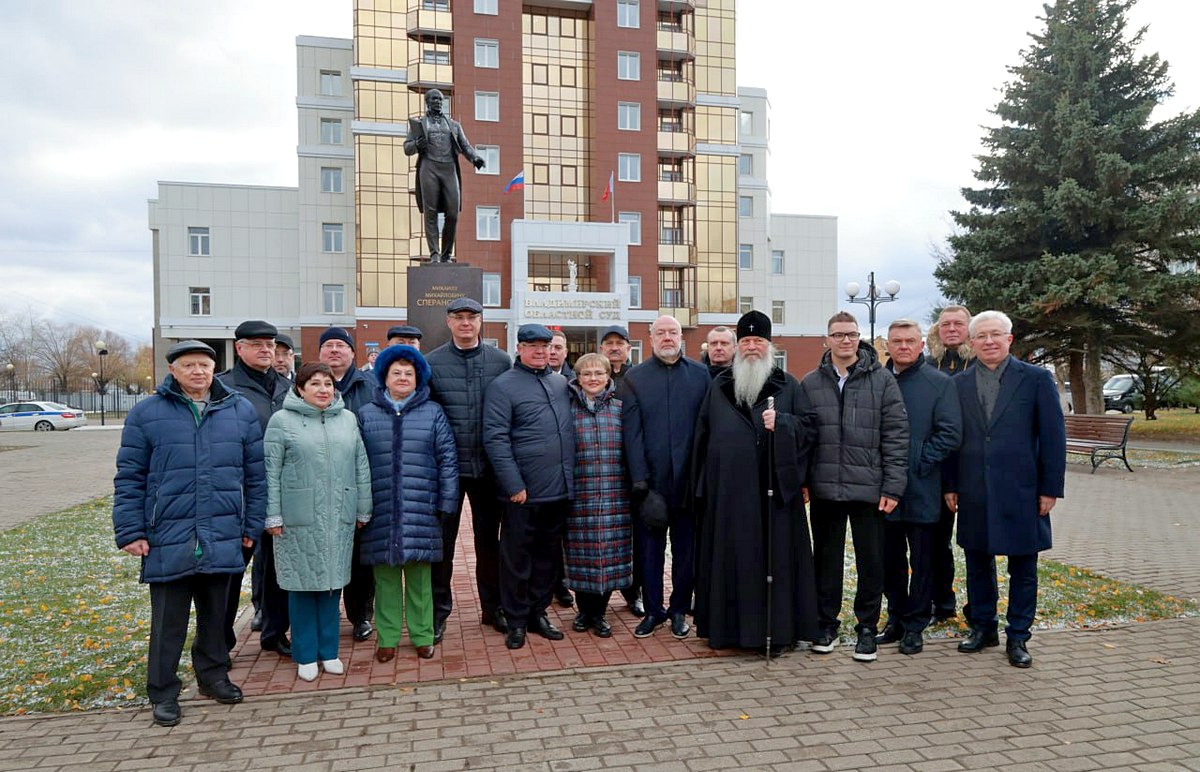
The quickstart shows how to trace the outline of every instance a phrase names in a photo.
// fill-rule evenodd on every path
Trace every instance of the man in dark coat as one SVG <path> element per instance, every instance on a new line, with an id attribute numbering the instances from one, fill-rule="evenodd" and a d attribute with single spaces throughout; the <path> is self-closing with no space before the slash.
<path id="1" fill-rule="evenodd" d="M 483 416 L 485 392 L 495 379 L 512 368 L 512 361 L 508 354 L 481 340 L 483 308 L 477 300 L 461 296 L 447 306 L 447 322 L 452 340 L 430 352 L 426 358 L 431 368 L 430 398 L 442 406 L 455 437 L 459 467 L 459 493 L 456 505 L 442 521 L 443 558 L 431 566 L 434 603 L 435 641 L 440 643 L 452 606 L 451 584 L 454 552 L 459 530 L 464 496 L 470 501 L 476 563 L 475 568 L 482 623 L 504 633 L 507 629 L 500 597 L 499 542 L 503 505 L 497 500 L 496 479 L 483 447 Z"/>
<path id="2" fill-rule="evenodd" d="M 355 343 L 353 338 L 345 329 L 338 327 L 329 327 L 322 332 L 319 338 L 319 361 L 329 366 L 334 375 L 335 385 L 342 397 L 346 408 L 354 412 L 373 401 L 376 385 L 374 381 L 355 366 Z M 361 530 L 355 532 L 355 540 L 351 568 L 351 582 L 343 589 L 343 603 L 347 617 L 352 624 L 354 640 L 363 641 L 370 637 L 374 629 L 373 623 L 374 580 L 372 570 L 361 562 Z"/>
<path id="3" fill-rule="evenodd" d="M 670 621 L 672 635 L 683 640 L 691 630 L 685 618 L 692 605 L 694 586 L 694 514 L 688 480 L 697 413 L 709 388 L 710 378 L 706 367 L 682 355 L 682 327 L 674 317 L 662 315 L 651 325 L 652 357 L 631 369 L 617 392 L 623 400 L 626 454 L 638 515 L 634 523 L 635 555 L 640 564 L 646 616 L 635 630 L 635 637 L 648 637 L 665 622 Z M 671 568 L 672 590 L 669 606 L 664 606 L 664 568 L 668 531 L 671 544 Z M 651 515 L 657 511 L 666 517 Z"/>
<path id="4" fill-rule="evenodd" d="M 386 336 L 388 345 L 408 345 L 420 351 L 421 347 L 421 340 L 423 337 L 423 332 L 417 327 L 410 325 L 397 325 L 389 328 Z"/>
<path id="5" fill-rule="evenodd" d="M 275 355 L 273 361 L 273 369 L 284 378 L 289 381 L 293 381 L 295 370 L 295 364 L 294 343 L 291 337 L 285 334 L 277 334 L 275 338 Z"/>
<path id="6" fill-rule="evenodd" d="M 818 440 L 812 457 L 809 483 L 820 631 L 812 646 L 815 653 L 830 653 L 837 644 L 843 591 L 843 574 L 846 524 L 849 520 L 853 538 L 858 579 L 854 603 L 857 641 L 853 656 L 858 661 L 871 662 L 877 658 L 876 636 L 883 596 L 883 550 L 884 516 L 894 509 L 905 490 L 907 478 L 908 425 L 903 398 L 893 376 L 879 364 L 874 347 L 861 340 L 856 318 L 846 312 L 838 312 L 828 321 L 825 353 L 819 367 L 805 376 L 801 384 L 817 412 Z"/>
<path id="7" fill-rule="evenodd" d="M 237 359 L 232 368 L 219 376 L 222 384 L 244 396 L 254 406 L 264 435 L 271 416 L 281 408 L 292 383 L 273 370 L 277 330 L 273 324 L 259 320 L 250 320 L 239 324 L 235 331 L 235 350 Z M 253 580 L 257 575 L 259 591 L 255 616 L 260 622 L 260 644 L 263 650 L 274 651 L 285 657 L 291 657 L 291 646 L 287 634 L 290 625 L 287 592 L 278 586 L 274 566 L 274 537 L 264 533 L 256 540 L 254 551 L 243 556 L 248 564 L 254 556 L 254 567 L 252 571 L 252 600 L 254 599 Z M 230 579 L 227 613 L 226 640 L 231 651 L 236 641 L 233 627 L 237 614 L 243 576 L 234 574 Z"/>
<path id="8" fill-rule="evenodd" d="M 770 319 L 754 310 L 739 319 L 734 363 L 718 375 L 699 411 L 693 457 L 696 495 L 700 502 L 696 567 L 696 633 L 714 647 L 764 648 L 770 635 L 772 655 L 817 634 L 815 578 L 803 494 L 808 452 L 815 438 L 815 415 L 797 379 L 774 366 Z M 771 589 L 767 590 L 767 575 L 772 576 Z"/>
<path id="9" fill-rule="evenodd" d="M 574 421 L 566 378 L 551 372 L 546 362 L 551 332 L 540 324 L 525 324 L 518 331 L 518 360 L 512 369 L 496 378 L 486 392 L 483 431 L 486 451 L 496 475 L 498 494 L 505 502 L 500 544 L 500 594 L 507 621 L 506 647 L 515 650 L 524 646 L 527 628 L 551 640 L 562 640 L 563 634 L 545 615 L 551 598 L 556 554 L 560 554 L 574 483 Z"/>
<path id="10" fill-rule="evenodd" d="M 459 123 L 443 113 L 444 97 L 438 89 L 432 89 L 425 94 L 426 116 L 409 120 L 409 131 L 404 143 L 404 153 L 409 156 L 417 153 L 416 178 L 416 202 L 419 211 L 423 213 L 426 238 L 431 262 L 452 262 L 452 254 L 461 202 L 461 172 L 458 162 L 459 155 L 463 155 L 478 169 L 482 169 L 485 163 L 468 141 Z M 439 212 L 445 216 L 439 244 L 437 223 Z"/>
<path id="11" fill-rule="evenodd" d="M 195 605 L 197 623 L 191 658 L 201 693 L 227 705 L 242 701 L 242 691 L 228 679 L 229 659 L 224 635 L 226 602 L 231 575 L 240 575 L 245 567 L 243 552 L 263 530 L 267 494 L 261 429 L 252 404 L 214 379 L 216 353 L 205 343 L 191 339 L 173 345 L 165 355 L 171 372 L 154 394 L 131 409 L 123 427 L 114 483 L 113 523 L 116 546 L 142 560 L 140 580 L 150 587 L 151 617 L 146 688 L 156 725 L 178 725 L 181 715 L 178 699 L 182 684 L 176 673 L 188 629 L 190 608 Z"/>
<path id="12" fill-rule="evenodd" d="M 899 318 L 889 325 L 887 343 L 889 358 L 887 367 L 894 375 L 904 399 L 909 425 L 908 475 L 905 492 L 896 508 L 885 516 L 884 553 L 884 589 L 888 604 L 888 623 L 877 640 L 881 644 L 899 642 L 899 652 L 910 656 L 923 650 L 922 635 L 931 618 L 931 539 L 939 519 L 942 505 L 942 463 L 960 445 L 962 432 L 961 411 L 952 379 L 930 366 L 923 356 L 920 326 L 915 321 Z"/>
<path id="13" fill-rule="evenodd" d="M 999 311 L 984 311 L 970 321 L 970 338 L 977 364 L 955 378 L 964 422 L 963 445 L 948 469 L 946 504 L 958 514 L 958 543 L 966 552 L 969 637 L 959 644 L 959 650 L 970 654 L 998 644 L 996 555 L 1007 555 L 1010 581 L 1005 650 L 1011 665 L 1028 668 L 1033 662 L 1026 646 L 1036 611 L 1038 552 L 1052 548 L 1050 512 L 1064 492 L 1066 442 L 1063 414 L 1052 375 L 1043 368 L 1021 362 L 1010 355 L 1012 322 Z"/>
<path id="14" fill-rule="evenodd" d="M 937 321 L 927 335 L 928 361 L 934 368 L 953 377 L 971 365 L 974 357 L 968 339 L 969 309 L 960 305 L 948 305 L 941 310 Z M 931 593 L 933 619 L 939 621 L 957 617 L 957 601 L 953 587 L 955 567 L 951 541 L 952 541 L 956 516 L 942 501 L 940 505 L 940 516 L 932 534 L 931 555 Z"/>

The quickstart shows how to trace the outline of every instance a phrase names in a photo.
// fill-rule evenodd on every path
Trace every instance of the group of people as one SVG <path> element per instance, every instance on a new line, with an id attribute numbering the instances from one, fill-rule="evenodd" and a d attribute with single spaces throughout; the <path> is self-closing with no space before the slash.
<path id="1" fill-rule="evenodd" d="M 119 455 L 113 518 L 117 547 L 142 558 L 142 581 L 150 584 L 152 613 L 147 689 L 157 724 L 180 721 L 178 666 L 192 603 L 198 615 L 192 659 L 201 693 L 231 704 L 243 697 L 227 675 L 243 572 L 253 556 L 254 623 L 263 648 L 294 659 L 300 679 L 345 672 L 337 651 L 341 604 L 357 641 L 377 633 L 376 659 L 393 660 L 405 626 L 418 657 L 433 657 L 454 606 L 450 588 L 464 499 L 470 500 L 480 623 L 502 633 L 508 649 L 522 648 L 529 632 L 555 641 L 565 637 L 546 612 L 552 600 L 577 607 L 572 630 L 608 638 L 614 631 L 606 616 L 614 590 L 622 594 L 643 639 L 665 625 L 678 640 L 695 632 L 711 645 L 780 653 L 806 640 L 818 654 L 832 652 L 839 642 L 846 524 L 850 524 L 857 566 L 855 660 L 875 660 L 878 644 L 897 643 L 904 654 L 916 654 L 930 620 L 956 615 L 950 536 L 955 526 L 966 555 L 969 635 L 958 647 L 967 653 L 998 644 L 995 555 L 1009 555 L 1008 659 L 1019 667 L 1032 663 L 1026 645 L 1036 606 L 1036 553 L 1050 546 L 1049 512 L 1063 488 L 1065 442 L 1056 389 L 1047 372 L 1010 357 L 1011 321 L 998 311 L 971 316 L 959 305 L 944 309 L 925 346 L 917 323 L 900 319 L 889 327 L 885 365 L 845 311 L 830 318 L 821 364 L 800 381 L 777 366 L 770 319 L 756 310 L 709 332 L 703 363 L 684 356 L 681 323 L 664 315 L 650 326 L 651 357 L 631 367 L 629 332 L 617 324 L 603 331 L 598 351 L 567 364 L 565 335 L 534 323 L 520 326 L 514 359 L 481 339 L 483 309 L 476 300 L 461 297 L 446 308 L 451 341 L 423 356 L 416 327 L 395 327 L 367 371 L 356 369 L 354 336 L 335 326 L 320 334 L 318 359 L 291 373 L 290 344 L 268 322 L 246 321 L 235 330 L 237 363 L 217 377 L 215 351 L 200 341 L 179 342 L 167 352 L 170 374 L 151 397 L 128 414 Z M 663 590 L 669 542 L 671 594 Z M 879 629 L 885 595 L 888 621 Z"/>

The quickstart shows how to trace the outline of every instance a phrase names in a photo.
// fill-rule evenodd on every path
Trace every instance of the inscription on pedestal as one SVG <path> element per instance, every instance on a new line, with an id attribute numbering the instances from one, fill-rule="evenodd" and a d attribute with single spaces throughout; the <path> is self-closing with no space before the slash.
<path id="1" fill-rule="evenodd" d="M 450 340 L 450 333 L 446 323 L 446 308 L 451 301 L 459 297 L 466 296 L 482 302 L 482 270 L 463 263 L 426 263 L 408 268 L 407 322 L 420 328 L 423 332 L 422 351 L 428 352 Z"/>

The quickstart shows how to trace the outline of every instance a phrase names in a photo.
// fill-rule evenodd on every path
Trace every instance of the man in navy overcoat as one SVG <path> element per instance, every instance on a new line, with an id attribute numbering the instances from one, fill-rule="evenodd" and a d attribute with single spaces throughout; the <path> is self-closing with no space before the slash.
<path id="1" fill-rule="evenodd" d="M 966 555 L 970 636 L 959 644 L 959 650 L 970 654 L 998 644 L 996 555 L 1007 555 L 1010 584 L 1005 647 L 1010 664 L 1027 668 L 1033 663 L 1026 647 L 1036 610 L 1038 552 L 1052 548 L 1050 512 L 1064 491 L 1065 463 L 1065 425 L 1056 387 L 1049 371 L 1013 358 L 1009 353 L 1013 338 L 1011 320 L 999 311 L 985 311 L 972 318 L 969 329 L 970 343 L 976 354 L 976 366 L 955 377 L 963 418 L 963 442 L 957 457 L 949 463 L 946 504 L 958 513 L 957 540 Z"/>

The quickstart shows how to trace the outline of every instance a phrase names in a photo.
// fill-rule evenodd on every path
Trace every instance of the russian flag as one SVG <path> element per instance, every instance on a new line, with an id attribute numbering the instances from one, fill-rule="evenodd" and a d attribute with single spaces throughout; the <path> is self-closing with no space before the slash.
<path id="1" fill-rule="evenodd" d="M 602 201 L 607 201 L 613 192 L 614 178 L 613 172 L 610 171 L 610 177 L 607 186 L 604 191 L 602 195 Z"/>
<path id="2" fill-rule="evenodd" d="M 513 190 L 522 189 L 524 188 L 525 179 L 523 170 L 518 172 L 507 185 L 504 191 L 505 194 Z"/>

